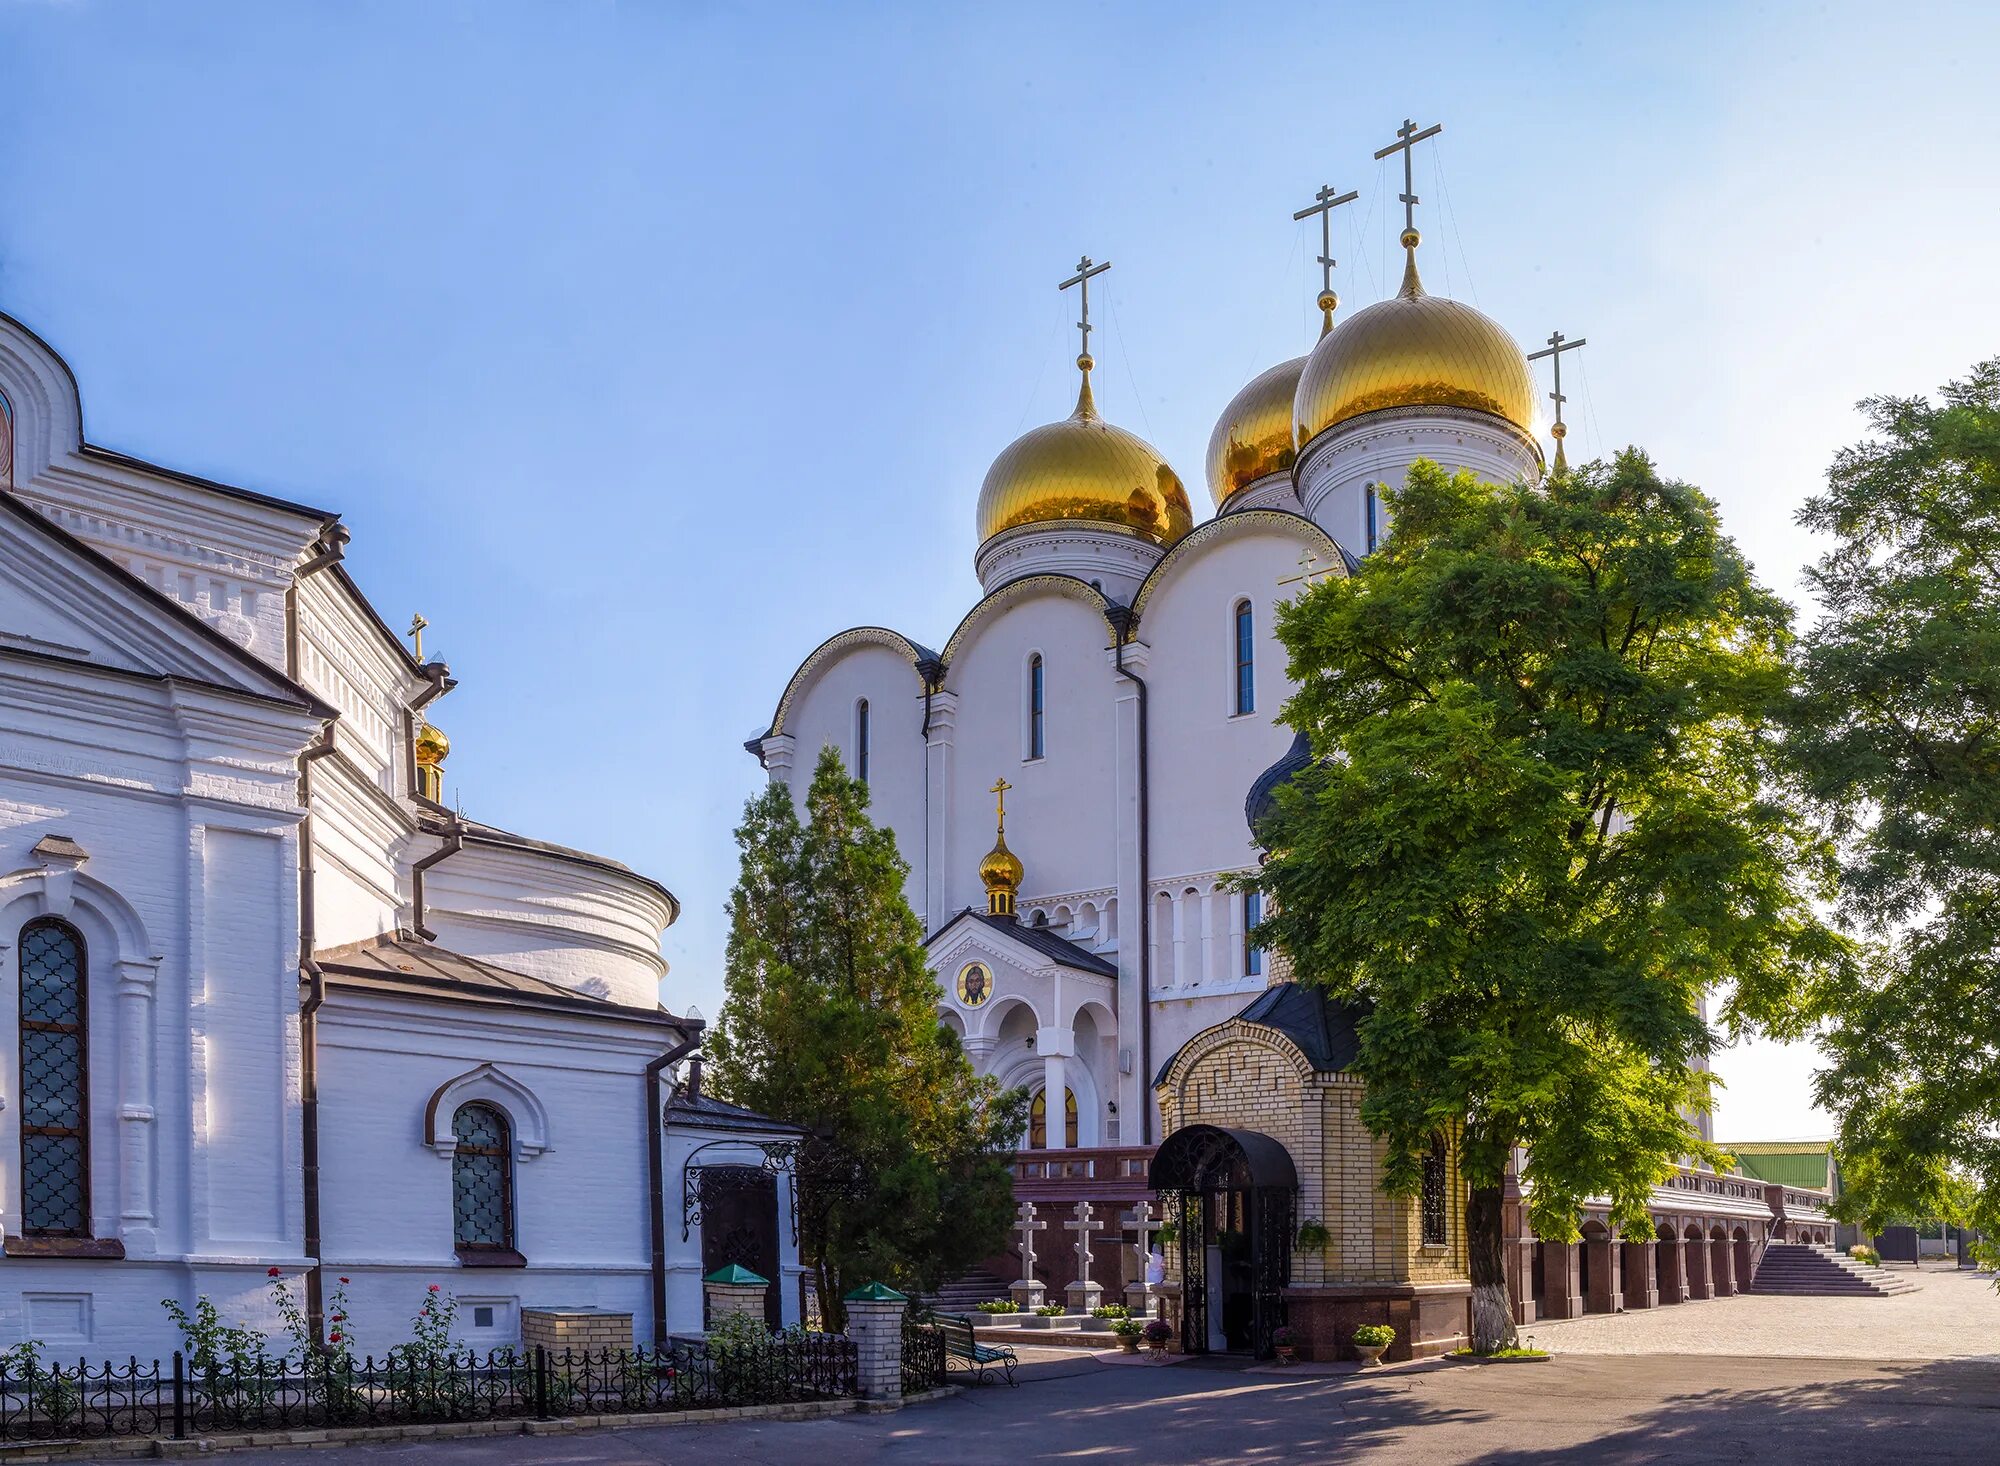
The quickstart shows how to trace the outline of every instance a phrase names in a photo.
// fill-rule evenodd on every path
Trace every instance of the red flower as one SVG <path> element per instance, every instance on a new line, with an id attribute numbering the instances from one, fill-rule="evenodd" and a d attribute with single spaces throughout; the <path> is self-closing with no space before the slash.
<path id="1" fill-rule="evenodd" d="M 433 1284 L 429 1286 L 428 1291 L 433 1294 L 438 1294 L 441 1290 L 441 1285 Z"/>
<path id="2" fill-rule="evenodd" d="M 329 1341 L 333 1343 L 338 1343 L 342 1341 L 343 1335 L 340 1330 L 332 1330 L 329 1335 Z"/>
<path id="3" fill-rule="evenodd" d="M 267 1277 L 278 1278 L 282 1276 L 283 1272 L 282 1268 L 277 1266 L 273 1266 L 268 1269 Z"/>
<path id="4" fill-rule="evenodd" d="M 346 1317 L 345 1313 L 337 1313 L 332 1316 L 332 1321 L 336 1323 L 344 1322 Z"/>
<path id="5" fill-rule="evenodd" d="M 350 1279 L 343 1276 L 338 1279 L 340 1284 L 345 1285 L 349 1283 Z"/>

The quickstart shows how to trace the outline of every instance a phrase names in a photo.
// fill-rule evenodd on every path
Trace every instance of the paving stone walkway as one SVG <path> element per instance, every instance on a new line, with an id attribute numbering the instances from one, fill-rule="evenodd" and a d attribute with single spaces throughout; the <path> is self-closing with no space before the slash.
<path id="1" fill-rule="evenodd" d="M 1935 1360 L 2000 1358 L 2000 1297 L 1990 1275 L 1929 1269 L 1901 1272 L 1916 1283 L 1915 1291 L 1884 1297 L 1802 1297 L 1752 1294 L 1615 1315 L 1591 1315 L 1577 1320 L 1538 1323 L 1522 1330 L 1536 1345 L 1559 1354 L 1605 1355 L 1698 1354 L 1777 1358 Z"/>

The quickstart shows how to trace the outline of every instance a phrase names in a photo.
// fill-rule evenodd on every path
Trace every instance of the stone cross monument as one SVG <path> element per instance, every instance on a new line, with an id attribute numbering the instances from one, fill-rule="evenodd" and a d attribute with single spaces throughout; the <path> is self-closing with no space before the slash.
<path id="1" fill-rule="evenodd" d="M 1018 1205 L 1015 1226 L 1020 1235 L 1021 1277 L 1010 1285 L 1010 1295 L 1020 1310 L 1031 1310 L 1044 1304 L 1044 1286 L 1036 1277 L 1035 1233 L 1047 1229 L 1048 1223 L 1036 1219 L 1036 1207 L 1031 1203 L 1023 1202 Z"/>
<path id="2" fill-rule="evenodd" d="M 1132 1270 L 1124 1287 L 1124 1301 L 1134 1318 L 1150 1317 L 1154 1313 L 1157 1289 L 1146 1281 L 1146 1270 L 1152 1247 L 1152 1238 L 1162 1224 L 1155 1215 L 1156 1203 L 1147 1201 L 1136 1204 L 1119 1217 L 1120 1225 L 1136 1234 L 1138 1266 Z"/>
<path id="3" fill-rule="evenodd" d="M 1106 1230 L 1106 1224 L 1094 1218 L 1090 1202 L 1079 1201 L 1074 1208 L 1074 1217 L 1062 1224 L 1063 1228 L 1074 1233 L 1077 1258 L 1077 1278 L 1065 1288 L 1068 1313 L 1088 1316 L 1101 1302 L 1103 1286 L 1090 1280 L 1091 1263 L 1091 1241 L 1093 1234 Z"/>

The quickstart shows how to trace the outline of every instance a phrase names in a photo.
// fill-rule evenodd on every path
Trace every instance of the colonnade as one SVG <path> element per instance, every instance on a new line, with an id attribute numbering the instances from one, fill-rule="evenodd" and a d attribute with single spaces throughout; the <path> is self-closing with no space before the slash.
<path id="1" fill-rule="evenodd" d="M 1511 1243 L 1506 1257 L 1509 1289 L 1517 1324 L 1573 1318 L 1588 1313 L 1615 1313 L 1748 1293 L 1768 1239 L 1763 1224 L 1739 1220 L 1669 1216 L 1656 1219 L 1656 1236 L 1650 1241 L 1623 1240 L 1598 1220 L 1585 1225 L 1581 1242 L 1565 1243 L 1522 1237 Z"/>

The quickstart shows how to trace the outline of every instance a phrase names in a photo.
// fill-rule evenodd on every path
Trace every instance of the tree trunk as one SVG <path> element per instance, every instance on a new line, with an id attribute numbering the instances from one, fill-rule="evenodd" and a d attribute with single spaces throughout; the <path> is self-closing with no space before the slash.
<path id="1" fill-rule="evenodd" d="M 1501 1185 L 1469 1187 L 1466 1214 L 1471 1294 L 1472 1348 L 1475 1353 L 1485 1354 L 1517 1345 L 1517 1336 L 1504 1268 L 1504 1205 Z"/>

